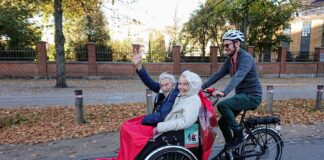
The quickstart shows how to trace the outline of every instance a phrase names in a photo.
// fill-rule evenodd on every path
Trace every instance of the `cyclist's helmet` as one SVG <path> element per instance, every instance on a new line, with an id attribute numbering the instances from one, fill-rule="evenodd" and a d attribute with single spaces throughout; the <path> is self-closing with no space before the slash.
<path id="1" fill-rule="evenodd" d="M 238 40 L 242 42 L 240 43 L 244 42 L 244 37 L 243 33 L 237 30 L 230 30 L 226 32 L 223 36 L 222 40 Z"/>

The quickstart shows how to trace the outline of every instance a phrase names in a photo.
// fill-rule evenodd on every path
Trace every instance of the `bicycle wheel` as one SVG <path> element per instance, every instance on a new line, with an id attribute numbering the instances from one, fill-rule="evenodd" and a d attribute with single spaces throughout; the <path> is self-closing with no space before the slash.
<path id="1" fill-rule="evenodd" d="M 165 147 L 161 147 L 155 150 L 146 157 L 145 160 L 197 160 L 193 153 L 192 153 L 187 149 L 183 147 L 179 146 L 163 146 Z"/>
<path id="2" fill-rule="evenodd" d="M 251 155 L 255 155 L 250 157 L 244 158 L 246 160 L 260 160 L 258 159 L 267 160 L 280 160 L 282 155 L 282 144 L 281 146 L 282 141 L 281 138 L 277 132 L 269 128 L 268 129 L 264 128 L 258 128 L 252 131 L 252 132 L 255 137 L 255 139 L 253 136 L 249 135 L 246 137 L 246 141 L 245 145 L 241 148 L 241 154 L 242 152 L 244 156 Z M 257 142 L 258 140 L 259 144 Z"/>

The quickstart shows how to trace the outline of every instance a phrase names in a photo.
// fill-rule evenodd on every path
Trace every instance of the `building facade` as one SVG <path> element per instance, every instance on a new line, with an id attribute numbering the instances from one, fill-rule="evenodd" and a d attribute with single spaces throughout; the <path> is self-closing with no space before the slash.
<path id="1" fill-rule="evenodd" d="M 306 7 L 298 12 L 295 17 L 291 22 L 290 28 L 286 31 L 291 38 L 291 42 L 287 45 L 289 51 L 294 52 L 298 52 L 301 54 L 310 54 L 315 52 L 315 48 L 324 47 L 324 0 L 313 0 L 309 2 Z"/>

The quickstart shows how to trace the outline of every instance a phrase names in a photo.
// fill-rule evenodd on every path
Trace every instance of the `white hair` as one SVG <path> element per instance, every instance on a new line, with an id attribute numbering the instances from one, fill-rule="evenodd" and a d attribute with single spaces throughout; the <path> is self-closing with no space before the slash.
<path id="1" fill-rule="evenodd" d="M 165 79 L 169 80 L 174 86 L 176 83 L 176 81 L 174 76 L 166 72 L 164 72 L 160 74 L 159 79 L 159 83 L 161 83 L 161 80 Z"/>

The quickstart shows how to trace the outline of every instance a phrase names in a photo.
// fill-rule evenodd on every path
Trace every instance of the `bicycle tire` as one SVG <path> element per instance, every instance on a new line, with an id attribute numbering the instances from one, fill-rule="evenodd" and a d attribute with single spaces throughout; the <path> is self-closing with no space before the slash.
<path id="1" fill-rule="evenodd" d="M 145 160 L 197 160 L 197 159 L 193 153 L 189 150 L 183 147 L 179 146 L 176 146 L 171 145 L 167 146 L 161 147 L 155 150 L 146 156 Z"/>
<path id="2" fill-rule="evenodd" d="M 266 149 L 263 155 L 259 156 L 255 156 L 246 158 L 242 158 L 245 160 L 256 160 L 260 159 L 265 160 L 280 160 L 282 155 L 282 140 L 280 136 L 277 132 L 272 129 L 268 128 L 257 128 L 252 131 L 252 132 L 256 139 L 259 141 L 260 145 L 256 143 L 254 142 L 255 140 L 251 135 L 247 135 L 246 137 L 246 141 L 245 145 L 241 148 L 241 153 L 243 153 L 243 155 L 251 154 L 262 153 L 261 147 L 259 146 L 261 145 L 266 148 Z"/>

